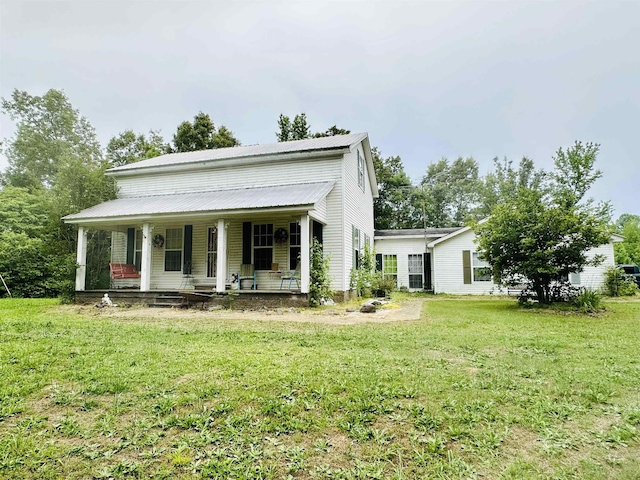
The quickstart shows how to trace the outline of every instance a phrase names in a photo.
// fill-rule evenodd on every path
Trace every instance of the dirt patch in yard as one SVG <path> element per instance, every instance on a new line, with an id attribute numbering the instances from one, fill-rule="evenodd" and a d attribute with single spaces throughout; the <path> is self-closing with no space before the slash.
<path id="1" fill-rule="evenodd" d="M 125 308 L 113 307 L 97 308 L 93 306 L 61 306 L 60 309 L 91 316 L 109 318 L 131 318 L 160 319 L 164 320 L 173 318 L 190 319 L 202 318 L 211 319 L 230 319 L 264 321 L 299 322 L 344 325 L 349 325 L 365 323 L 384 323 L 419 320 L 424 300 L 418 299 L 400 302 L 392 302 L 381 307 L 374 313 L 361 313 L 357 311 L 347 311 L 349 307 L 338 305 L 316 309 L 307 308 L 303 309 L 288 308 L 245 310 L 210 310 L 167 308 L 132 307 Z"/>

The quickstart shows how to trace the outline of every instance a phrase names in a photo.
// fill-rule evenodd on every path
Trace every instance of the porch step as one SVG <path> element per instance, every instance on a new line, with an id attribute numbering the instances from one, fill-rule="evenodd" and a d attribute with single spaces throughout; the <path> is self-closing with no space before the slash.
<path id="1" fill-rule="evenodd" d="M 151 307 L 170 308 L 173 307 L 183 307 L 183 297 L 179 295 L 158 295 L 151 304 L 150 302 L 149 305 Z"/>

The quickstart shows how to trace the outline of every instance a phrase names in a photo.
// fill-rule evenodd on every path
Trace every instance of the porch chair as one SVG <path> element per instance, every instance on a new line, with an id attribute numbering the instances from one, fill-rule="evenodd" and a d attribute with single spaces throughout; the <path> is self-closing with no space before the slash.
<path id="1" fill-rule="evenodd" d="M 238 279 L 239 289 L 243 288 L 242 287 L 242 280 L 252 280 L 252 290 L 256 290 L 256 276 L 255 269 L 253 264 L 242 264 Z"/>
<path id="2" fill-rule="evenodd" d="M 301 268 L 299 260 L 296 265 L 296 270 L 290 270 L 288 274 L 284 274 L 281 278 L 281 282 L 280 289 L 282 289 L 284 281 L 287 280 L 289 281 L 288 289 L 291 290 L 292 283 L 295 281 L 299 289 L 300 288 Z"/>

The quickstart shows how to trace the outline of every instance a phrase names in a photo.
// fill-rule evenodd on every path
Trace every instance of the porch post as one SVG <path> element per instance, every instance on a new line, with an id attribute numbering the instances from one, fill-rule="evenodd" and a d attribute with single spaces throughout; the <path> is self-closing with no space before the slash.
<path id="1" fill-rule="evenodd" d="M 142 241 L 140 283 L 140 291 L 145 292 L 151 290 L 151 265 L 152 243 L 152 228 L 150 224 L 146 223 L 142 225 Z"/>
<path id="2" fill-rule="evenodd" d="M 84 291 L 86 284 L 86 267 L 87 245 L 87 232 L 83 226 L 79 226 L 78 229 L 77 256 L 76 280 L 75 289 L 77 291 Z"/>
<path id="3" fill-rule="evenodd" d="M 216 277 L 216 292 L 224 292 L 226 283 L 227 271 L 226 272 L 227 260 L 227 240 L 226 223 L 224 219 L 219 219 L 217 223 L 217 254 Z"/>
<path id="4" fill-rule="evenodd" d="M 300 240 L 301 250 L 300 254 L 301 266 L 301 277 L 300 281 L 301 293 L 309 293 L 310 262 L 310 231 L 309 233 L 310 223 L 308 214 L 301 215 L 300 224 L 300 228 L 301 236 Z"/>

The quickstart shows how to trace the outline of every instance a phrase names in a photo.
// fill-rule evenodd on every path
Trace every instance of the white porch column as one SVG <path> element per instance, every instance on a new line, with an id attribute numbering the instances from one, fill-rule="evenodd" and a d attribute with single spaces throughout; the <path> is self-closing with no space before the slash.
<path id="1" fill-rule="evenodd" d="M 227 273 L 226 269 L 227 263 L 227 234 L 226 223 L 224 219 L 219 219 L 217 223 L 217 254 L 216 277 L 216 292 L 224 292 L 226 283 Z"/>
<path id="2" fill-rule="evenodd" d="M 87 232 L 83 226 L 79 226 L 78 229 L 77 256 L 76 280 L 75 289 L 77 291 L 84 291 L 86 283 L 86 267 L 87 245 Z"/>
<path id="3" fill-rule="evenodd" d="M 306 214 L 301 216 L 300 223 L 300 228 L 301 236 L 300 240 L 301 250 L 300 254 L 301 266 L 301 277 L 300 281 L 301 293 L 309 293 L 310 262 L 310 225 L 309 216 Z"/>
<path id="4" fill-rule="evenodd" d="M 151 279 L 152 247 L 152 226 L 146 222 L 142 227 L 142 241 L 140 283 L 140 291 L 145 292 L 151 290 Z"/>

